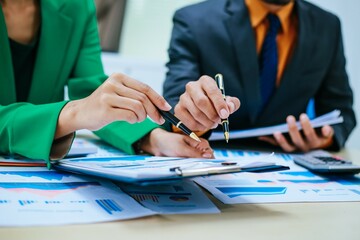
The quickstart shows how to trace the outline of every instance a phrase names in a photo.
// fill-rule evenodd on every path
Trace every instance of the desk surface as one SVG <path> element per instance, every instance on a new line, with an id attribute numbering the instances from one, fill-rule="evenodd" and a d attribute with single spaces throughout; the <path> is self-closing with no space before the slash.
<path id="1" fill-rule="evenodd" d="M 247 204 L 231 205 L 225 205 L 212 198 L 213 202 L 220 208 L 222 214 L 202 215 L 184 215 L 154 216 L 140 219 L 105 223 L 49 227 L 9 228 L 0 228 L 0 238 L 5 240 L 20 239 L 34 240 L 47 239 L 55 240 L 76 239 L 96 240 L 101 239 L 169 239 L 173 240 L 182 239 L 276 239 L 299 239 L 304 240 L 309 239 L 333 239 L 360 240 L 360 204 L 356 202 L 318 203 Z M 360 150 L 344 150 L 338 154 L 360 165 Z"/>

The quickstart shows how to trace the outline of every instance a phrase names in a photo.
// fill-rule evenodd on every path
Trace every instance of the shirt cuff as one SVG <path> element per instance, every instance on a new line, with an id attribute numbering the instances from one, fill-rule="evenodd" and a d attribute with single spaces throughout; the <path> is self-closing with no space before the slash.
<path id="1" fill-rule="evenodd" d="M 332 146 L 334 142 L 334 138 L 333 137 L 331 138 L 321 146 L 319 147 L 322 149 L 326 149 Z"/>
<path id="2" fill-rule="evenodd" d="M 54 140 L 50 153 L 50 159 L 53 160 L 58 160 L 63 158 L 66 156 L 70 149 L 75 136 L 75 133 L 71 133 L 71 134 L 65 136 L 61 138 Z"/>

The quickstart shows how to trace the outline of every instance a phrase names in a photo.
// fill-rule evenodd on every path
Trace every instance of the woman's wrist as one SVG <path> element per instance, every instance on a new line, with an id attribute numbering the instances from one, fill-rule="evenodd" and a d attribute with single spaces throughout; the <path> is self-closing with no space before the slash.
<path id="1" fill-rule="evenodd" d="M 58 139 L 76 131 L 77 130 L 81 129 L 78 119 L 78 100 L 74 101 L 71 101 L 66 104 L 61 111 L 58 119 L 56 131 L 54 139 Z"/>

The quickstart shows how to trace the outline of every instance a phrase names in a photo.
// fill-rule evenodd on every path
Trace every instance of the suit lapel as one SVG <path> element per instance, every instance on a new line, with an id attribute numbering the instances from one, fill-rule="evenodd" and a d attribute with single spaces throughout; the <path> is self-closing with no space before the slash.
<path id="1" fill-rule="evenodd" d="M 251 122 L 254 123 L 258 115 L 261 105 L 261 99 L 259 83 L 259 71 L 254 32 L 250 24 L 249 14 L 243 0 L 239 1 L 229 1 L 228 12 L 229 10 L 229 17 L 225 19 L 225 24 L 234 45 L 238 63 L 239 70 L 241 74 L 241 79 L 243 88 L 243 92 L 249 112 Z"/>
<path id="2" fill-rule="evenodd" d="M 10 48 L 6 26 L 5 20 L 1 7 L 0 10 L 0 44 L 1 42 L 0 51 L 0 86 L 1 84 L 0 91 L 0 104 L 5 105 L 16 102 L 15 79 L 14 80 L 12 60 Z"/>
<path id="3" fill-rule="evenodd" d="M 276 91 L 273 97 L 270 101 L 268 106 L 262 115 L 262 117 L 267 117 L 277 110 L 276 108 L 288 97 L 285 96 L 291 96 L 293 93 L 290 91 L 298 89 L 295 86 L 299 84 L 297 76 L 302 72 L 302 68 L 306 62 L 306 56 L 311 48 L 311 34 L 309 34 L 310 22 L 307 9 L 305 5 L 300 1 L 295 1 L 295 10 L 297 14 L 298 18 L 298 31 L 297 42 L 294 50 L 293 55 L 290 60 L 286 67 L 282 77 L 280 85 Z"/>
<path id="4" fill-rule="evenodd" d="M 30 102 L 35 103 L 51 102 L 53 99 L 53 89 L 59 88 L 61 84 L 58 80 L 61 74 L 63 63 L 66 55 L 66 51 L 70 38 L 72 27 L 72 20 L 67 16 L 61 13 L 58 6 L 55 5 L 56 1 L 45 0 L 47 1 L 41 1 L 41 14 L 42 16 L 41 29 L 37 55 L 33 76 L 33 80 L 28 99 Z M 48 91 L 44 91 L 45 88 Z"/>

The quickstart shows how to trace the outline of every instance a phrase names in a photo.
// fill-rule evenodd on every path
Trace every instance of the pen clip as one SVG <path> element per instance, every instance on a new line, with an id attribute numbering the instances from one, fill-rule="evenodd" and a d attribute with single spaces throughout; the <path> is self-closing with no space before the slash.
<path id="1" fill-rule="evenodd" d="M 242 169 L 240 166 L 231 164 L 232 165 L 223 165 L 223 164 L 220 166 L 216 166 L 200 168 L 186 169 L 188 168 L 174 167 L 169 169 L 170 171 L 175 172 L 178 176 L 187 177 L 200 176 L 212 174 L 228 173 L 237 172 L 241 171 Z"/>

